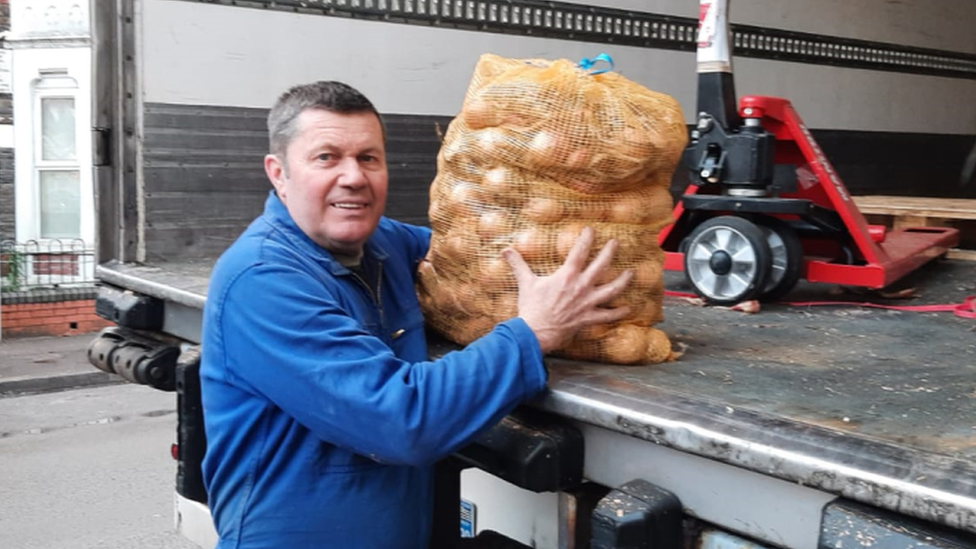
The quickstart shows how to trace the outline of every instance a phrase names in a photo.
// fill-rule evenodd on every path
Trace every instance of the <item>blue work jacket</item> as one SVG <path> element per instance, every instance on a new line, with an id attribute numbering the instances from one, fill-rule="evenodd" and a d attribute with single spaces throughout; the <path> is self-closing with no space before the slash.
<path id="1" fill-rule="evenodd" d="M 427 254 L 430 230 L 383 218 L 364 249 L 364 262 L 379 276 L 378 293 L 302 233 L 272 191 L 263 213 L 218 260 L 211 277 L 203 323 L 201 382 L 208 448 L 202 468 L 221 549 L 426 548 L 431 524 L 432 464 L 459 448 L 545 386 L 545 372 L 537 339 L 521 318 L 510 319 L 468 347 L 429 361 L 421 311 L 413 288 L 417 263 Z"/>

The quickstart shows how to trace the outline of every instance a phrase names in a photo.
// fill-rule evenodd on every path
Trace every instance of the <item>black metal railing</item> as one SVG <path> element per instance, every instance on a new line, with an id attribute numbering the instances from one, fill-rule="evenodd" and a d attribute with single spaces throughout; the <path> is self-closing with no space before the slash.
<path id="1" fill-rule="evenodd" d="M 8 240 L 0 241 L 0 292 L 19 292 L 45 288 L 69 288 L 93 286 L 95 282 L 94 276 L 95 256 L 93 247 L 81 239 L 45 239 L 20 242 Z"/>

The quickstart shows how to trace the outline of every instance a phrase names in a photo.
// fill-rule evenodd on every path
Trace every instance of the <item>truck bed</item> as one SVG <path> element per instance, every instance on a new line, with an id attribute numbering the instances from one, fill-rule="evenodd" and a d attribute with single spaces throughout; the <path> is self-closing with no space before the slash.
<path id="1" fill-rule="evenodd" d="M 757 315 L 715 307 L 700 307 L 680 297 L 666 297 L 663 329 L 684 353 L 676 362 L 647 366 L 616 366 L 549 358 L 550 389 L 532 405 L 564 416 L 669 447 L 967 531 L 976 531 L 976 322 L 945 313 L 921 313 L 866 308 L 853 305 L 821 307 L 766 303 Z M 976 294 L 976 263 L 950 260 L 931 263 L 898 284 L 918 289 L 916 299 L 895 301 L 847 292 L 838 294 L 835 286 L 802 284 L 788 297 L 792 301 L 847 301 L 913 305 L 961 302 L 968 295 Z M 98 270 L 100 280 L 198 310 L 205 300 L 209 262 L 149 265 L 104 264 Z M 679 273 L 665 273 L 668 290 L 689 291 Z M 434 340 L 432 353 L 444 353 L 454 346 Z"/>

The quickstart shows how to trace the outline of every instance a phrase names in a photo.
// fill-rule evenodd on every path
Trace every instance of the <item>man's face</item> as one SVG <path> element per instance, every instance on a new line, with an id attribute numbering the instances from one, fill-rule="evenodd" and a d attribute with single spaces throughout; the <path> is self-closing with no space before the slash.
<path id="1" fill-rule="evenodd" d="M 301 230 L 320 246 L 332 252 L 348 255 L 358 255 L 377 226 L 385 208 L 388 180 L 382 126 L 374 113 L 338 113 L 317 109 L 309 109 L 301 113 L 296 121 L 298 131 L 287 148 L 287 170 L 278 155 L 267 155 L 265 159 L 266 173 L 276 189 L 277 195 Z"/>

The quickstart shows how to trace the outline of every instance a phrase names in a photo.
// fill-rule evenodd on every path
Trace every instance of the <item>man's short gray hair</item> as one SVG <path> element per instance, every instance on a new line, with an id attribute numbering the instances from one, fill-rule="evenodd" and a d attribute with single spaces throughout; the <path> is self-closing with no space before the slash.
<path id="1" fill-rule="evenodd" d="M 333 81 L 321 81 L 293 87 L 280 96 L 270 111 L 268 118 L 269 145 L 270 153 L 285 159 L 287 148 L 298 131 L 297 120 L 301 113 L 310 109 L 318 109 L 343 114 L 370 112 L 376 115 L 383 129 L 385 141 L 385 129 L 382 118 L 371 102 L 359 91 L 344 83 Z"/>

